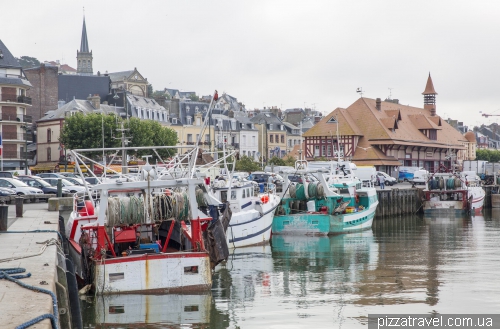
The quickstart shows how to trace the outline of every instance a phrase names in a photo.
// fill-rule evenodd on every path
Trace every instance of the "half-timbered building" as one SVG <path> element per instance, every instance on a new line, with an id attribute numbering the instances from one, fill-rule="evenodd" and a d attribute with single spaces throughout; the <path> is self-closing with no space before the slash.
<path id="1" fill-rule="evenodd" d="M 355 102 L 346 109 L 337 108 L 304 134 L 305 142 L 304 150 L 306 159 L 311 160 L 318 158 L 334 159 L 339 156 L 349 158 L 358 165 L 373 165 L 379 170 L 384 171 L 390 174 L 400 166 L 421 166 L 432 172 L 441 164 L 451 169 L 453 160 L 458 151 L 465 149 L 464 144 L 467 140 L 464 136 L 436 114 L 435 98 L 436 94 L 430 75 L 424 92 L 424 108 L 420 108 L 402 105 L 393 100 L 370 99 L 362 97 Z"/>

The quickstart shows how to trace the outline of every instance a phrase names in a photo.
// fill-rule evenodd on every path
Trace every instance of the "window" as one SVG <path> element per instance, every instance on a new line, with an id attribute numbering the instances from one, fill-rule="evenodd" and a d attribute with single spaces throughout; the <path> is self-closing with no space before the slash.
<path id="1" fill-rule="evenodd" d="M 254 136 L 252 136 L 252 146 L 256 146 L 256 137 Z"/>
<path id="2" fill-rule="evenodd" d="M 48 128 L 47 131 L 47 142 L 51 143 L 49 142 L 51 142 L 51 138 L 52 132 L 50 128 Z"/>
<path id="3" fill-rule="evenodd" d="M 231 123 L 231 128 L 232 130 L 236 130 L 236 121 L 232 120 Z"/>
<path id="4" fill-rule="evenodd" d="M 236 192 L 237 191 L 233 190 L 231 192 L 231 198 L 232 200 L 236 200 Z"/>
<path id="5" fill-rule="evenodd" d="M 242 145 L 246 145 L 246 135 L 242 135 Z"/>
<path id="6" fill-rule="evenodd" d="M 51 161 L 51 149 L 49 146 L 47 149 L 47 161 Z"/>
<path id="7" fill-rule="evenodd" d="M 279 143 L 279 134 L 278 136 L 276 133 L 275 138 L 276 143 Z"/>
<path id="8" fill-rule="evenodd" d="M 272 130 L 273 128 L 273 124 L 269 124 L 269 129 Z"/>
<path id="9" fill-rule="evenodd" d="M 188 143 L 193 142 L 192 138 L 192 134 L 187 134 L 187 141 Z"/>
<path id="10" fill-rule="evenodd" d="M 190 125 L 192 124 L 192 117 L 191 116 L 187 116 L 187 124 Z"/>
<path id="11" fill-rule="evenodd" d="M 274 142 L 273 137 L 275 136 L 271 135 L 270 135 L 269 139 L 270 137 L 270 143 L 273 143 Z"/>
<path id="12" fill-rule="evenodd" d="M 177 124 L 177 118 L 172 118 L 172 124 Z"/>
<path id="13" fill-rule="evenodd" d="M 285 142 L 285 140 L 284 135 L 281 135 L 281 143 L 284 144 Z"/>
<path id="14" fill-rule="evenodd" d="M 197 126 L 201 126 L 201 117 L 196 117 L 196 124 Z"/>

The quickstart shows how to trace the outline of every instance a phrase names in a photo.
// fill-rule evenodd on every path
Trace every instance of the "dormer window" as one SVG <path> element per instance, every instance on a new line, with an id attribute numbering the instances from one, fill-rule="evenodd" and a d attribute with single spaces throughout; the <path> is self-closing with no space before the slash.
<path id="1" fill-rule="evenodd" d="M 231 123 L 231 128 L 232 130 L 236 130 L 236 121 L 232 120 Z"/>
<path id="2" fill-rule="evenodd" d="M 273 124 L 269 124 L 269 130 L 272 130 L 273 128 Z"/>
<path id="3" fill-rule="evenodd" d="M 284 125 L 280 125 L 280 129 L 283 130 L 284 130 Z"/>
<path id="4" fill-rule="evenodd" d="M 187 121 L 187 125 L 191 125 L 192 123 L 192 117 L 190 116 L 188 116 L 186 117 Z"/>
<path id="5" fill-rule="evenodd" d="M 177 118 L 172 118 L 172 124 L 177 124 Z"/>

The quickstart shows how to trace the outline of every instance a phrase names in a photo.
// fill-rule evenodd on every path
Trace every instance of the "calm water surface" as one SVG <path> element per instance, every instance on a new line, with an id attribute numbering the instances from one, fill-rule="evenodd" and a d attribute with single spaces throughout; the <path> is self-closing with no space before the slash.
<path id="1" fill-rule="evenodd" d="M 322 328 L 366 328 L 367 314 L 400 313 L 412 314 L 433 313 L 487 313 L 498 314 L 500 309 L 500 210 L 485 211 L 484 216 L 448 218 L 413 216 L 376 220 L 371 231 L 332 237 L 273 236 L 272 246 L 244 248 L 238 249 L 232 254 L 226 265 L 216 269 L 212 291 L 208 294 L 152 296 L 134 295 L 99 297 L 82 303 L 84 324 L 86 328 Z"/>

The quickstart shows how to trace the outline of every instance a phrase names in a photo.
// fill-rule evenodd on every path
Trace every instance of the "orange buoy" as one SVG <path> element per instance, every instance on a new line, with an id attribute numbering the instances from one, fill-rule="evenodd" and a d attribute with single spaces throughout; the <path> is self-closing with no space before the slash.
<path id="1" fill-rule="evenodd" d="M 78 211 L 81 216 L 90 216 L 94 215 L 94 210 L 95 210 L 91 200 L 85 200 L 84 205 L 79 211 Z"/>
<path id="2" fill-rule="evenodd" d="M 269 196 L 267 195 L 265 195 L 261 197 L 261 200 L 264 204 L 268 202 L 269 200 Z"/>

